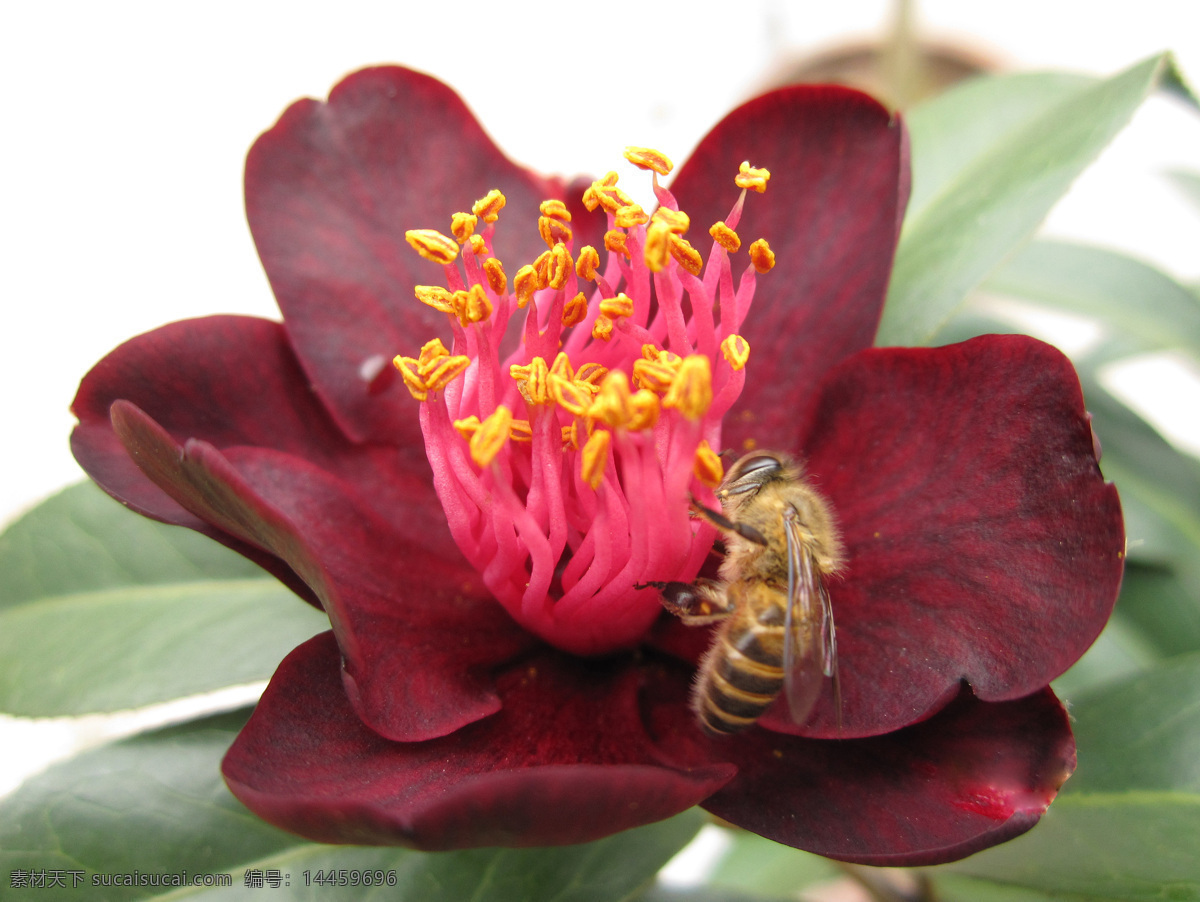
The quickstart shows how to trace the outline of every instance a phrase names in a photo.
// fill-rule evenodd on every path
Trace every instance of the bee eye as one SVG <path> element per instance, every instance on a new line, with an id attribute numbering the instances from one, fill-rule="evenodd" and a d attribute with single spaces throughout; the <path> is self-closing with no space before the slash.
<path id="1" fill-rule="evenodd" d="M 752 474 L 764 475 L 769 471 L 778 471 L 783 468 L 783 464 L 776 456 L 768 454 L 761 454 L 747 458 L 743 458 L 735 468 L 737 478 L 748 476 Z"/>

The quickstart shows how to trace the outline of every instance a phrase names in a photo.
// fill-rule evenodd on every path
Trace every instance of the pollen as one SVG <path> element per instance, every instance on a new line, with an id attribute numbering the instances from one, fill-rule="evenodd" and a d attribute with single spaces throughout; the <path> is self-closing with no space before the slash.
<path id="1" fill-rule="evenodd" d="M 611 443 L 611 434 L 603 430 L 596 430 L 588 439 L 581 452 L 581 475 L 584 481 L 594 490 L 598 489 L 603 479 L 608 460 L 608 454 Z"/>
<path id="2" fill-rule="evenodd" d="M 482 198 L 476 201 L 472 207 L 472 213 L 481 218 L 488 224 L 493 224 L 498 220 L 499 214 L 506 204 L 506 197 L 497 189 L 492 189 Z"/>
<path id="3" fill-rule="evenodd" d="M 457 259 L 459 250 L 458 244 L 451 238 L 433 229 L 416 229 L 406 231 L 405 236 L 406 240 L 424 259 L 445 265 L 452 264 Z"/>
<path id="4" fill-rule="evenodd" d="M 775 256 L 765 239 L 759 239 L 752 243 L 749 252 L 753 266 L 758 273 L 763 274 L 771 270 L 775 264 Z"/>
<path id="5" fill-rule="evenodd" d="M 765 169 L 752 167 L 747 160 L 739 165 L 739 172 L 735 179 L 735 183 L 739 188 L 753 190 L 759 193 L 764 193 L 771 173 Z"/>
<path id="6" fill-rule="evenodd" d="M 716 488 L 721 482 L 724 477 L 723 465 L 718 454 L 713 451 L 706 440 L 702 440 L 699 444 L 695 453 L 694 474 L 699 481 L 710 488 Z"/>
<path id="7" fill-rule="evenodd" d="M 712 226 L 709 231 L 711 237 L 729 253 L 736 253 L 740 248 L 741 244 L 741 240 L 737 233 L 732 229 L 723 221 L 719 221 Z"/>
<path id="8" fill-rule="evenodd" d="M 742 245 L 735 228 L 753 227 L 749 190 L 767 179 L 765 171 L 743 166 L 727 217 L 713 226 L 703 252 L 686 239 L 692 221 L 660 179 L 672 171 L 671 160 L 655 149 L 632 147 L 625 157 L 649 175 L 659 207 L 652 211 L 636 204 L 611 173 L 589 184 L 581 199 L 603 231 L 603 244 L 576 246 L 582 227 L 567 198 L 546 198 L 522 230 L 538 229 L 546 250 L 514 263 L 511 278 L 494 252 L 504 195 L 496 189 L 450 220 L 450 236 L 424 228 L 405 235 L 424 258 L 443 264 L 445 285 L 415 285 L 416 301 L 444 315 L 452 345 L 433 338 L 413 357 L 395 356 L 394 364 L 417 403 L 426 450 L 452 536 L 492 594 L 523 627 L 568 652 L 592 655 L 631 647 L 641 641 L 661 610 L 656 597 L 635 587 L 651 581 L 692 581 L 708 556 L 716 532 L 712 524 L 689 515 L 689 497 L 711 505 L 723 474 L 719 455 L 723 419 L 739 397 L 748 371 L 749 345 L 741 335 L 757 280 L 773 260 L 765 242 L 757 240 L 735 270 L 731 261 Z"/>
<path id="9" fill-rule="evenodd" d="M 666 155 L 659 151 L 650 148 L 630 146 L 625 148 L 624 155 L 625 159 L 639 168 L 645 170 L 650 170 L 663 177 L 667 176 L 673 170 L 673 163 Z"/>
<path id="10" fill-rule="evenodd" d="M 749 358 L 750 349 L 747 341 L 740 335 L 734 334 L 725 338 L 721 343 L 720 347 L 722 355 L 734 371 L 739 371 L 744 368 Z"/>
<path id="11" fill-rule="evenodd" d="M 506 407 L 500 404 L 493 413 L 481 422 L 469 441 L 469 448 L 472 459 L 479 467 L 488 467 L 510 439 L 510 430 L 513 420 L 512 412 Z"/>
<path id="12" fill-rule="evenodd" d="M 704 416 L 712 402 L 713 395 L 712 390 L 711 365 L 708 357 L 697 354 L 684 359 L 662 402 L 665 407 L 678 409 L 683 416 L 690 420 L 697 420 Z"/>

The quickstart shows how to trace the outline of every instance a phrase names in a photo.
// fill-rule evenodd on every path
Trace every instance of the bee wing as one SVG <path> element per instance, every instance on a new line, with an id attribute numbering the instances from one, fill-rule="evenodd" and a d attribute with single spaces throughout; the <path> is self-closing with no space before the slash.
<path id="1" fill-rule="evenodd" d="M 823 577 L 816 567 L 809 547 L 802 539 L 794 511 L 789 508 L 783 516 L 788 556 L 788 603 L 785 614 L 785 630 L 783 659 L 785 695 L 791 720 L 798 725 L 807 721 L 821 693 L 825 676 L 834 679 L 835 702 L 840 712 L 840 693 L 837 680 L 836 643 L 831 603 Z"/>

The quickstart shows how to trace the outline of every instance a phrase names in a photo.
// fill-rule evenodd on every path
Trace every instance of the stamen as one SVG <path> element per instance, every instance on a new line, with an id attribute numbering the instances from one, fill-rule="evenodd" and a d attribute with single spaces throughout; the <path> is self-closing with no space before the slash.
<path id="1" fill-rule="evenodd" d="M 451 220 L 452 239 L 432 229 L 405 233 L 421 256 L 444 265 L 446 286 L 416 286 L 416 300 L 446 315 L 454 353 L 435 338 L 415 358 L 396 356 L 394 363 L 411 395 L 422 403 L 420 420 L 436 485 L 454 539 L 495 597 L 522 625 L 559 647 L 578 654 L 603 654 L 640 642 L 661 609 L 653 595 L 633 588 L 646 581 L 692 581 L 707 556 L 716 530 L 687 512 L 691 493 L 715 505 L 711 491 L 722 479 L 721 461 L 711 448 L 720 446 L 721 416 L 735 404 L 744 384 L 750 346 L 739 333 L 753 296 L 756 275 L 769 269 L 774 259 L 765 241 L 755 241 L 736 288 L 729 257 L 742 246 L 736 230 L 749 191 L 765 184 L 768 173 L 744 165 L 736 180 L 743 189 L 725 219 L 713 226 L 708 259 L 684 237 L 691 221 L 659 179 L 672 171 L 669 158 L 649 148 L 628 148 L 625 158 L 651 173 L 658 209 L 651 215 L 620 189 L 615 172 L 590 184 L 582 199 L 587 210 L 603 210 L 608 223 L 603 246 L 574 248 L 570 209 L 557 197 L 540 204 L 537 226 L 548 250 L 518 267 L 511 281 L 491 248 L 504 195 L 494 190 Z M 508 329 L 510 316 L 526 310 L 522 327 Z"/>
<path id="2" fill-rule="evenodd" d="M 472 459 L 481 467 L 488 467 L 509 439 L 513 417 L 511 411 L 501 404 L 491 415 L 482 421 L 470 439 L 469 446 Z"/>
<path id="3" fill-rule="evenodd" d="M 721 482 L 724 477 L 723 465 L 719 456 L 715 453 L 706 440 L 702 440 L 696 448 L 694 471 L 695 475 L 704 485 L 715 489 Z"/>
<path id="4" fill-rule="evenodd" d="M 687 357 L 682 363 L 677 374 L 663 400 L 663 406 L 678 409 L 683 416 L 690 420 L 698 420 L 706 413 L 712 401 L 712 383 L 710 362 L 706 356 L 697 354 Z"/>
<path id="5" fill-rule="evenodd" d="M 739 165 L 739 172 L 735 179 L 735 183 L 739 188 L 753 190 L 759 193 L 765 192 L 767 183 L 770 177 L 769 171 L 765 169 L 752 167 L 747 160 Z"/>
<path id="6" fill-rule="evenodd" d="M 750 245 L 749 254 L 755 270 L 761 274 L 771 271 L 775 264 L 775 256 L 765 239 L 758 239 Z"/>
<path id="7" fill-rule="evenodd" d="M 497 189 L 492 189 L 472 206 L 472 212 L 481 218 L 488 224 L 496 223 L 500 212 L 506 204 L 506 197 Z"/>
<path id="8" fill-rule="evenodd" d="M 731 334 L 722 341 L 720 347 L 724 358 L 730 365 L 734 371 L 741 371 L 748 361 L 750 350 L 748 343 L 741 335 Z"/>
<path id="9" fill-rule="evenodd" d="M 624 152 L 625 159 L 642 170 L 653 170 L 657 175 L 665 177 L 673 170 L 673 164 L 667 156 L 659 151 L 645 147 L 628 146 Z"/>
<path id="10" fill-rule="evenodd" d="M 606 467 L 611 440 L 611 434 L 603 430 L 596 430 L 589 438 L 582 450 L 581 469 L 581 475 L 583 479 L 593 490 L 598 489 L 603 479 Z"/>
<path id="11" fill-rule="evenodd" d="M 405 236 L 406 240 L 423 258 L 432 262 L 448 265 L 454 263 L 458 256 L 459 248 L 454 240 L 433 229 L 406 230 Z"/>

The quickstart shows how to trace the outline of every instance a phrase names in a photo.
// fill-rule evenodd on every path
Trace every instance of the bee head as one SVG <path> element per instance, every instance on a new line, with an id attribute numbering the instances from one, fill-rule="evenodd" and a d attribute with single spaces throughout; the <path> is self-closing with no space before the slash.
<path id="1" fill-rule="evenodd" d="M 768 451 L 756 451 L 741 457 L 729 470 L 716 493 L 718 499 L 727 511 L 740 506 L 752 498 L 767 484 L 773 481 L 793 478 L 797 471 L 797 466 L 791 458 L 784 454 Z"/>

